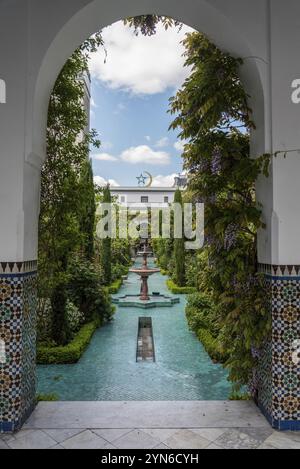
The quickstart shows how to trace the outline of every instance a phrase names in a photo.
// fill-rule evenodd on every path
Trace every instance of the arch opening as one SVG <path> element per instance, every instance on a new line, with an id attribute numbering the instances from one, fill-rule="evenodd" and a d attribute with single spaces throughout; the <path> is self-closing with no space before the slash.
<path id="1" fill-rule="evenodd" d="M 257 155 L 264 152 L 265 143 L 265 98 L 262 84 L 266 71 L 266 58 L 256 57 L 249 42 L 243 35 L 242 30 L 228 18 L 224 12 L 212 6 L 206 1 L 199 1 L 197 7 L 192 0 L 187 0 L 184 5 L 174 5 L 168 0 L 164 2 L 157 2 L 149 8 L 137 1 L 131 2 L 127 0 L 116 6 L 114 1 L 109 6 L 101 0 L 87 1 L 87 5 L 67 18 L 55 36 L 51 38 L 42 57 L 36 80 L 33 84 L 33 122 L 32 139 L 28 138 L 27 150 L 27 158 L 29 162 L 43 162 L 46 156 L 45 147 L 45 139 L 49 98 L 57 77 L 65 62 L 85 39 L 91 36 L 97 31 L 106 27 L 129 16 L 137 16 L 145 14 L 152 14 L 169 16 L 194 29 L 207 35 L 218 47 L 234 56 L 244 59 L 244 64 L 241 68 L 240 77 L 248 93 L 257 130 L 251 135 L 253 154 Z M 56 54 L 59 49 L 60 55 Z"/>

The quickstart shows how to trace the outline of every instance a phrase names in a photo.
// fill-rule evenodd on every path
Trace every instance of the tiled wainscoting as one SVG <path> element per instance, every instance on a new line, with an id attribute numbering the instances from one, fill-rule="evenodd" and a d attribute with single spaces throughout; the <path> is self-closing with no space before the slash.
<path id="1" fill-rule="evenodd" d="M 260 367 L 258 371 L 259 392 L 258 397 L 261 408 L 274 428 L 282 430 L 300 430 L 300 301 L 300 266 L 276 266 L 260 265 L 260 271 L 266 273 L 266 285 L 270 295 L 270 309 L 272 316 L 272 335 L 262 354 Z"/>
<path id="2" fill-rule="evenodd" d="M 0 362 L 0 432 L 12 432 L 20 428 L 26 418 L 32 411 L 35 401 L 35 364 L 36 342 L 36 309 L 37 295 L 36 290 L 37 262 L 12 263 L 0 262 L 0 343 L 1 347 Z"/>

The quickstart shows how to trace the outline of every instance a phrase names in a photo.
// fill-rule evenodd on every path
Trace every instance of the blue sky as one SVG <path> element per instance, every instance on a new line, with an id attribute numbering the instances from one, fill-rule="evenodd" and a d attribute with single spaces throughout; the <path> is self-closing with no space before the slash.
<path id="1" fill-rule="evenodd" d="M 154 185 L 172 186 L 175 173 L 182 172 L 181 145 L 177 138 L 178 132 L 168 131 L 169 126 L 174 117 L 167 113 L 169 105 L 168 100 L 173 96 L 188 74 L 188 69 L 183 67 L 184 60 L 182 56 L 183 49 L 180 42 L 189 28 L 185 28 L 180 32 L 174 29 L 166 32 L 160 27 L 156 36 L 148 38 L 141 36 L 136 37 L 130 29 L 119 22 L 103 31 L 108 57 L 105 63 L 102 49 L 92 57 L 90 65 L 92 81 L 91 127 L 98 131 L 102 144 L 101 148 L 92 152 L 95 181 L 101 185 L 109 181 L 114 185 L 137 185 L 136 177 L 144 171 L 150 172 L 154 177 Z"/>

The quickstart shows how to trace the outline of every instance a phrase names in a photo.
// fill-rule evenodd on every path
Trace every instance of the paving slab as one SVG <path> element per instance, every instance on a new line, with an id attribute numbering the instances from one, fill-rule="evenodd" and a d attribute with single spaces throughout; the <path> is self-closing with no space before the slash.
<path id="1" fill-rule="evenodd" d="M 162 442 L 166 440 L 179 431 L 179 429 L 143 429 L 144 432 L 152 436 L 152 437 L 160 442 Z"/>
<path id="2" fill-rule="evenodd" d="M 277 449 L 300 449 L 300 435 L 299 433 L 289 432 L 283 433 L 285 432 L 274 432 L 270 437 L 265 440 L 265 444 L 270 445 L 276 448 Z"/>
<path id="3" fill-rule="evenodd" d="M 35 431 L 22 431 L 13 439 L 8 441 L 8 446 L 12 449 L 49 449 L 54 446 L 56 446 L 57 442 L 44 432 L 40 430 Z"/>
<path id="4" fill-rule="evenodd" d="M 61 443 L 66 440 L 69 439 L 83 431 L 82 429 L 46 429 L 48 430 L 44 430 L 50 437 L 58 443 Z"/>
<path id="5" fill-rule="evenodd" d="M 215 442 L 216 445 L 221 447 L 225 449 L 239 449 L 237 450 L 246 449 L 256 449 L 260 446 L 261 442 L 252 436 L 245 433 L 241 430 L 229 430 L 219 437 Z"/>
<path id="6" fill-rule="evenodd" d="M 172 449 L 204 449 L 208 447 L 211 443 L 210 441 L 200 436 L 196 433 L 190 430 L 180 430 L 167 440 L 165 442 L 166 445 Z"/>
<path id="7" fill-rule="evenodd" d="M 93 429 L 94 434 L 95 433 L 107 441 L 113 443 L 114 441 L 132 431 L 132 429 Z"/>
<path id="8" fill-rule="evenodd" d="M 158 450 L 177 449 L 300 449 L 300 433 L 274 431 L 252 402 L 240 401 L 196 401 L 108 402 L 104 402 L 62 402 L 40 403 L 21 431 L 13 435 L 0 435 L 0 449 L 154 449 Z"/>
<path id="9" fill-rule="evenodd" d="M 217 444 L 212 443 L 205 449 L 210 450 L 224 450 L 224 448 L 220 448 L 222 447 L 215 445 Z"/>
<path id="10" fill-rule="evenodd" d="M 158 445 L 160 442 L 148 434 L 139 430 L 135 430 L 131 432 L 114 441 L 114 445 L 119 449 L 152 449 Z"/>
<path id="11" fill-rule="evenodd" d="M 164 401 L 138 402 L 134 401 L 126 402 L 105 402 L 40 402 L 30 418 L 24 428 L 29 429 L 52 429 L 105 428 L 109 429 L 144 428 L 233 428 L 242 427 L 269 428 L 269 424 L 257 408 L 254 403 L 245 401 Z"/>
<path id="12" fill-rule="evenodd" d="M 261 445 L 256 449 L 261 450 L 273 450 L 278 449 L 274 447 L 265 443 L 264 443 Z"/>
<path id="13" fill-rule="evenodd" d="M 203 438 L 212 442 L 213 442 L 228 430 L 229 429 L 221 428 L 202 428 L 198 429 L 192 429 L 193 432 L 197 434 Z"/>
<path id="14" fill-rule="evenodd" d="M 87 431 L 82 432 L 71 438 L 61 443 L 62 446 L 66 449 L 111 449 L 116 448 L 111 445 L 105 440 L 99 436 L 89 430 L 85 430 Z"/>
<path id="15" fill-rule="evenodd" d="M 7 444 L 4 440 L 0 440 L 0 450 L 5 449 L 9 449 L 8 445 Z"/>
<path id="16" fill-rule="evenodd" d="M 170 448 L 166 445 L 162 443 L 159 444 L 161 445 L 156 446 L 154 449 L 158 451 L 161 450 L 169 450 Z"/>

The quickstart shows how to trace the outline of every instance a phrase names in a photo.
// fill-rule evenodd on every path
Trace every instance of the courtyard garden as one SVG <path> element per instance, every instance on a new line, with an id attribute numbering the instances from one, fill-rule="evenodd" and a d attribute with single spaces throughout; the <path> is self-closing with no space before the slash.
<path id="1" fill-rule="evenodd" d="M 203 34 L 190 32 L 184 38 L 185 64 L 192 72 L 169 102 L 169 112 L 173 117 L 170 129 L 177 130 L 182 143 L 183 168 L 188 177 L 188 184 L 184 191 L 177 189 L 174 202 L 182 205 L 187 203 L 205 203 L 205 245 L 195 252 L 185 250 L 185 239 L 159 237 L 151 242 L 159 271 L 150 281 L 151 288 L 161 294 L 180 295 L 180 303 L 164 310 L 157 308 L 150 312 L 154 324 L 157 361 L 153 365 L 135 363 L 136 325 L 141 311 L 117 308 L 111 296 L 139 292 L 139 282 L 129 272 L 138 240 L 134 239 L 98 239 L 96 234 L 97 218 L 96 206 L 100 203 L 118 204 L 111 195 L 109 184 L 100 188 L 94 184 L 93 169 L 88 157 L 91 147 L 101 148 L 96 130 L 87 130 L 87 114 L 81 103 L 84 97 L 84 84 L 80 77 L 88 73 L 88 62 L 91 54 L 105 46 L 101 33 L 96 34 L 75 51 L 59 75 L 50 100 L 47 139 L 48 157 L 42 172 L 41 210 L 39 234 L 38 319 L 38 334 L 39 394 L 54 395 L 63 400 L 165 399 L 227 399 L 232 385 L 234 397 L 247 386 L 250 393 L 255 394 L 258 359 L 270 330 L 269 312 L 263 277 L 257 274 L 256 232 L 264 227 L 259 203 L 256 199 L 255 182 L 259 176 L 268 174 L 269 154 L 252 159 L 249 144 L 249 132 L 255 128 L 247 95 L 239 78 L 239 69 L 243 61 L 222 52 Z M 126 20 L 137 35 L 154 36 L 159 22 L 167 28 L 180 28 L 179 24 L 165 17 L 146 16 Z"/>

